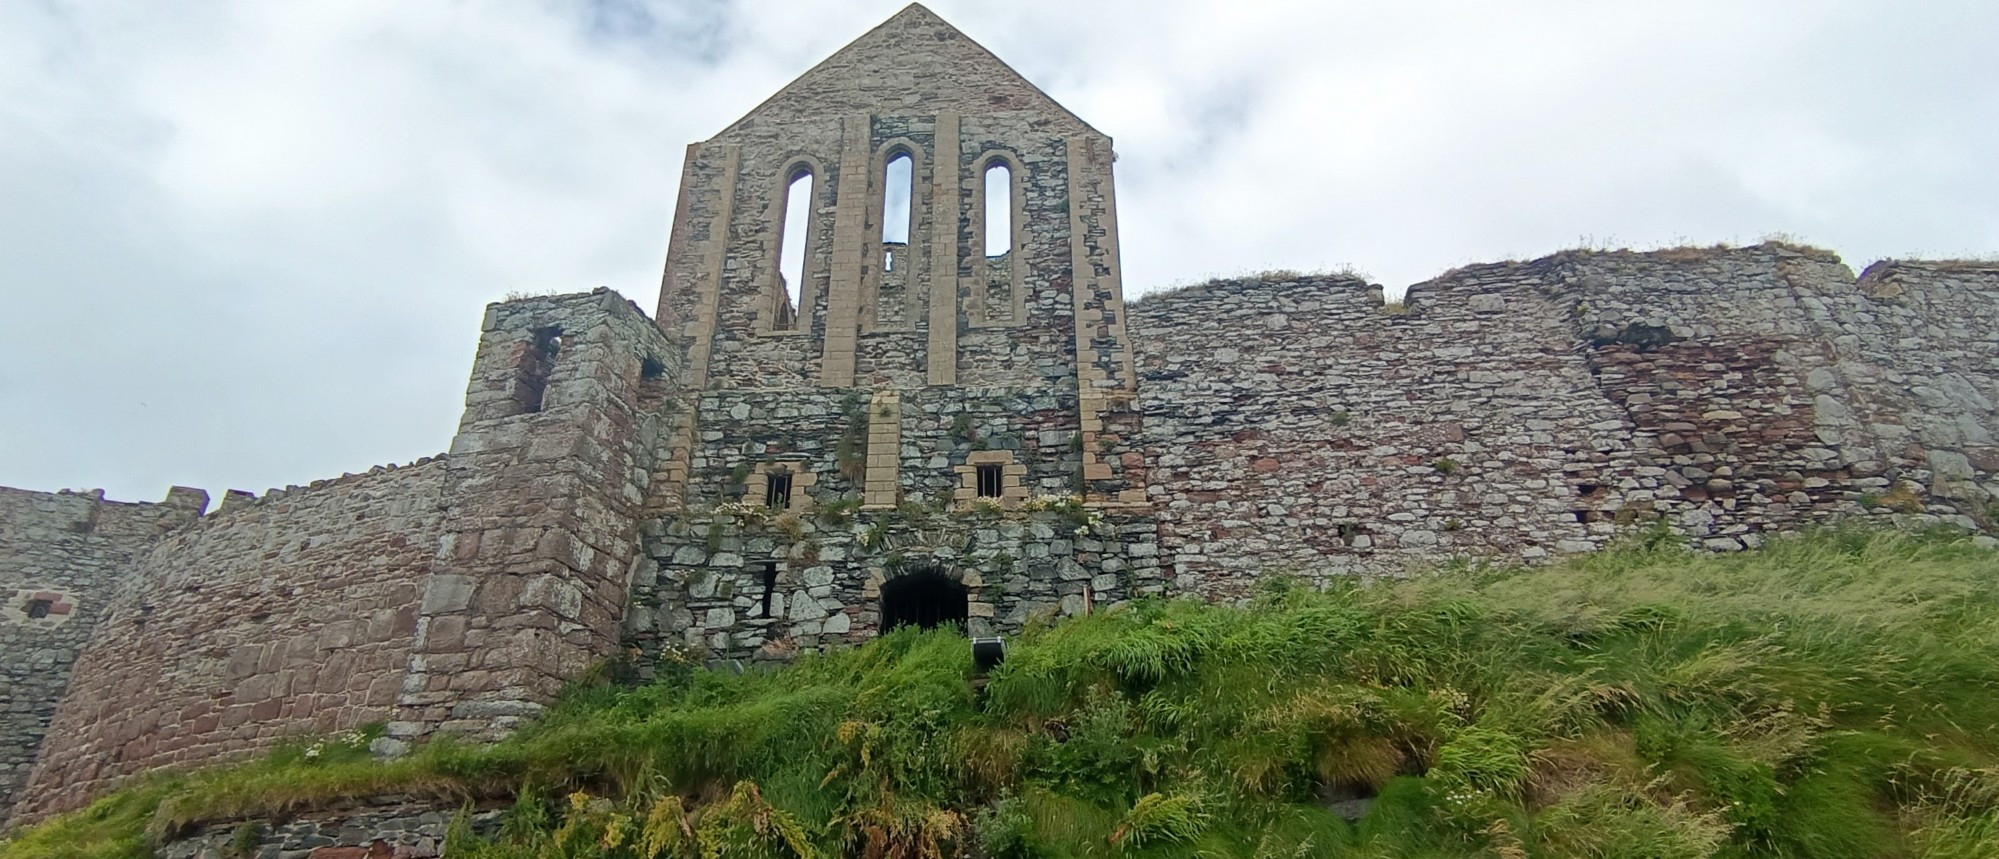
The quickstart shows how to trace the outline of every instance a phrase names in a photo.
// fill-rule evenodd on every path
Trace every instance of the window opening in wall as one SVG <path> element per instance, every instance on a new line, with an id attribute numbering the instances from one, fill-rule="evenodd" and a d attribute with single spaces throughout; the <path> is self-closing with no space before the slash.
<path id="1" fill-rule="evenodd" d="M 48 617 L 53 607 L 53 601 L 45 599 L 37 599 L 31 601 L 28 605 L 26 614 L 29 619 L 39 619 Z"/>
<path id="2" fill-rule="evenodd" d="M 558 326 L 533 329 L 531 343 L 521 356 L 515 389 L 515 399 L 521 413 L 539 412 L 543 406 L 546 386 L 562 347 L 562 331 Z"/>
<path id="3" fill-rule="evenodd" d="M 760 616 L 768 618 L 772 616 L 773 600 L 778 573 L 778 565 L 776 561 L 766 561 L 762 563 L 761 576 L 761 583 L 762 587 Z"/>
<path id="4" fill-rule="evenodd" d="M 792 328 L 801 312 L 801 292 L 805 269 L 805 252 L 812 214 L 814 177 L 809 169 L 800 168 L 788 181 L 780 239 L 779 276 L 784 296 L 776 319 L 778 328 Z"/>
<path id="5" fill-rule="evenodd" d="M 1012 187 L 1010 169 L 1003 161 L 993 161 L 984 174 L 984 229 L 985 256 L 990 257 L 1003 256 L 1011 250 Z"/>
<path id="6" fill-rule="evenodd" d="M 968 617 L 968 593 L 964 586 L 934 568 L 913 571 L 884 583 L 881 588 L 882 624 L 885 631 L 908 625 L 929 628 L 952 626 L 962 630 Z"/>
<path id="7" fill-rule="evenodd" d="M 790 506 L 793 486 L 793 475 L 788 472 L 766 474 L 766 488 L 765 507 L 782 511 Z"/>
<path id="8" fill-rule="evenodd" d="M 882 216 L 882 240 L 884 244 L 903 245 L 908 244 L 910 229 L 913 171 L 913 158 L 906 152 L 897 154 L 888 161 L 885 168 L 884 205 Z"/>
<path id="9" fill-rule="evenodd" d="M 647 381 L 655 381 L 663 379 L 665 374 L 665 365 L 661 360 L 651 357 L 641 359 L 641 379 Z"/>
<path id="10" fill-rule="evenodd" d="M 976 490 L 978 498 L 1000 498 L 1003 493 L 1003 466 L 999 464 L 982 464 L 976 466 Z"/>

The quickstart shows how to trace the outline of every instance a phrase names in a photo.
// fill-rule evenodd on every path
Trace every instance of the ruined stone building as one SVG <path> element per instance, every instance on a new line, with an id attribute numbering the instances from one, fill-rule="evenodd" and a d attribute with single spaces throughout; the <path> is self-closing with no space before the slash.
<path id="1" fill-rule="evenodd" d="M 652 315 L 610 290 L 508 301 L 487 307 L 458 430 L 445 454 L 254 495 L 174 489 L 161 504 L 111 503 L 96 493 L 0 491 L 0 810 L 29 818 L 74 806 L 129 774 L 250 754 L 283 736 L 385 723 L 384 753 L 442 731 L 492 738 L 539 711 L 565 683 L 601 661 L 678 649 L 711 660 L 780 661 L 801 650 L 862 642 L 894 625 L 958 623 L 974 633 L 1011 633 L 1033 618 L 1103 611 L 1144 595 L 1241 596 L 1259 576 L 1388 574 L 1462 555 L 1526 562 L 1596 548 L 1625 530 L 1660 521 L 1712 550 L 1753 546 L 1767 534 L 1833 518 L 1874 516 L 1992 529 L 1999 474 L 1999 265 L 1885 261 L 1857 276 L 1828 252 L 1782 245 L 1643 253 L 1594 251 L 1459 269 L 1412 288 L 1401 305 L 1351 276 L 1282 274 L 1211 283 L 1124 301 L 1110 140 L 927 9 L 911 6 L 826 60 L 711 139 L 688 146 L 659 304 Z"/>

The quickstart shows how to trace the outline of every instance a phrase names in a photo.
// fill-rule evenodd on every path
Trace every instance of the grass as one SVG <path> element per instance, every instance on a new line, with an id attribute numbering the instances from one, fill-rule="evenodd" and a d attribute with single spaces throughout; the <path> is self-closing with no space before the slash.
<path id="1" fill-rule="evenodd" d="M 962 637 L 903 630 L 860 648 L 804 659 L 782 671 L 731 676 L 672 662 L 646 687 L 580 686 L 536 725 L 491 748 L 434 743 L 395 763 L 370 762 L 357 744 L 307 759 L 294 747 L 245 766 L 146 781 L 0 845 L 0 858 L 143 856 L 149 841 L 194 822 L 284 813 L 342 797 L 411 792 L 453 806 L 477 799 L 512 803 L 503 835 L 489 844 L 457 828 L 452 857 L 816 856 L 1165 857 L 1983 857 L 1999 853 L 1999 556 L 1958 536 L 1843 530 L 1775 540 L 1757 552 L 1697 556 L 1653 539 L 1536 570 L 1451 567 L 1411 579 L 1349 584 L 1321 593 L 1278 579 L 1244 607 L 1156 601 L 1024 633 L 981 694 Z M 1351 823 L 1328 810 L 1327 797 L 1372 798 L 1366 815 Z"/>

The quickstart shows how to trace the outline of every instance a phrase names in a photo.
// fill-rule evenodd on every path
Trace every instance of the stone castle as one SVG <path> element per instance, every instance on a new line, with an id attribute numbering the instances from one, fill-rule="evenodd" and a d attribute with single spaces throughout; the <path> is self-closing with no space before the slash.
<path id="1" fill-rule="evenodd" d="M 688 146 L 659 304 L 652 316 L 610 290 L 505 301 L 487 308 L 460 425 L 446 454 L 256 495 L 173 489 L 162 503 L 117 503 L 93 493 L 0 490 L 0 810 L 24 821 L 73 807 L 133 773 L 249 755 L 283 737 L 384 723 L 383 754 L 441 732 L 495 738 L 539 711 L 566 683 L 609 659 L 640 666 L 669 648 L 723 663 L 781 660 L 800 650 L 860 642 L 898 625 L 960 624 L 974 634 L 1012 633 L 1031 619 L 1099 611 L 1148 594 L 1236 598 L 1264 575 L 1382 575 L 1465 555 L 1515 563 L 1598 548 L 1622 531 L 1658 522 L 1715 551 L 1756 545 L 1766 534 L 1839 518 L 1875 517 L 1992 531 L 1999 493 L 1999 264 L 1882 261 L 1857 277 L 1831 253 L 1792 246 L 1569 254 L 1453 270 L 1386 304 L 1380 287 L 1348 276 L 1274 273 L 1123 300 L 1111 141 L 928 10 L 912 5 L 820 64 L 712 139 Z"/>

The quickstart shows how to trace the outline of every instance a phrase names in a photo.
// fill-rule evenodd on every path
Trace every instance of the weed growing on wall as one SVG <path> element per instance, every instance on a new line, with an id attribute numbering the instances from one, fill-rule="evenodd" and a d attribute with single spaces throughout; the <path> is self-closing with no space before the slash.
<path id="1" fill-rule="evenodd" d="M 295 747 L 253 764 L 143 783 L 15 838 L 0 857 L 130 856 L 200 820 L 226 826 L 351 798 L 399 793 L 453 807 L 477 799 L 514 802 L 502 833 L 487 840 L 458 825 L 450 855 L 492 857 L 835 856 L 1326 856 L 1967 857 L 1999 854 L 1999 667 L 1988 655 L 1999 634 L 1999 555 L 1956 535 L 1831 530 L 1732 555 L 1685 554 L 1673 540 L 1644 540 L 1540 570 L 1447 569 L 1409 579 L 1345 584 L 1321 593 L 1280 579 L 1242 607 L 1155 601 L 1028 631 L 978 692 L 965 640 L 948 632 L 897 631 L 861 648 L 803 658 L 783 670 L 734 675 L 676 664 L 647 686 L 580 685 L 537 723 L 492 748 L 437 741 L 398 761 L 304 760 Z"/>

